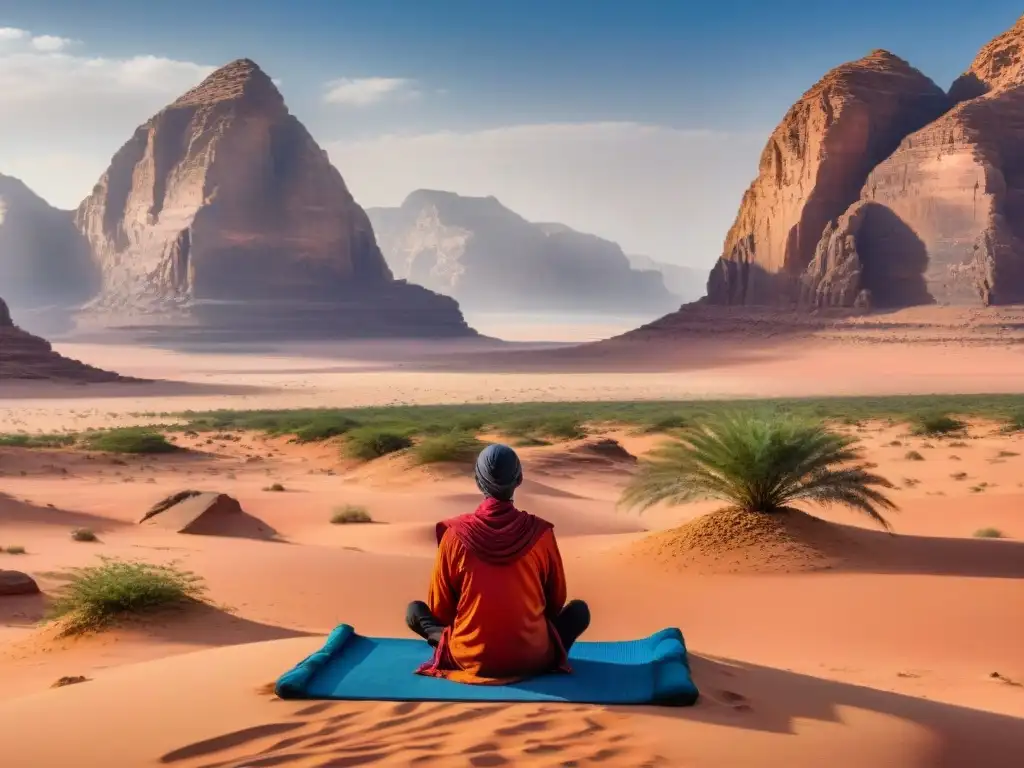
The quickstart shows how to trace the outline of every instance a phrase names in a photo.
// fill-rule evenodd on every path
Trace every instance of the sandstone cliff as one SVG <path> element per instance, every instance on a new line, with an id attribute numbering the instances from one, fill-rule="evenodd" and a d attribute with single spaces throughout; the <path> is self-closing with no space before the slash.
<path id="1" fill-rule="evenodd" d="M 87 243 L 74 226 L 72 213 L 54 208 L 33 192 L 20 180 L 0 174 L 0 284 L 10 305 L 21 308 L 81 304 L 92 298 L 98 289 L 98 274 L 91 260 Z"/>
<path id="2" fill-rule="evenodd" d="M 253 62 L 243 59 L 224 66 L 141 126 L 113 158 L 109 168 L 77 211 L 75 223 L 88 240 L 102 274 L 102 290 L 92 309 L 114 317 L 139 316 L 153 320 L 183 312 L 204 326 L 253 335 L 258 327 L 275 335 L 471 335 L 454 301 L 394 280 L 374 240 L 369 220 L 324 152 L 287 108 L 272 80 Z"/>
<path id="3" fill-rule="evenodd" d="M 966 73 L 951 86 L 950 95 L 956 105 L 940 118 L 906 137 L 894 152 L 872 170 L 854 207 L 870 211 L 855 233 L 842 224 L 824 236 L 821 248 L 848 278 L 826 285 L 817 280 L 824 270 L 817 264 L 805 280 L 811 300 L 817 304 L 845 305 L 851 293 L 866 292 L 876 307 L 928 303 L 989 305 L 1024 302 L 1024 17 L 1011 29 L 984 47 Z"/>
<path id="4" fill-rule="evenodd" d="M 719 304 L 784 304 L 799 299 L 802 272 L 811 264 L 826 226 L 844 213 L 857 200 L 871 170 L 897 148 L 904 137 L 940 116 L 949 106 L 948 97 L 937 85 L 903 60 L 885 51 L 876 51 L 866 57 L 831 70 L 793 105 L 770 137 L 761 155 L 758 177 L 744 195 L 736 221 L 726 237 L 723 254 L 708 279 L 708 302 Z"/>
<path id="5" fill-rule="evenodd" d="M 400 208 L 368 209 L 378 240 L 395 275 L 457 299 L 467 310 L 611 313 L 660 313 L 678 307 L 680 300 L 668 291 L 658 270 L 636 271 L 617 244 L 592 235 L 580 233 L 562 225 L 530 223 L 492 197 L 476 198 L 429 190 L 411 192 Z"/>
<path id="6" fill-rule="evenodd" d="M 101 370 L 62 356 L 53 351 L 49 343 L 18 328 L 13 322 L 7 304 L 0 298 L 0 381 L 13 379 L 56 380 L 83 382 L 105 382 L 127 380 L 114 373 Z"/>

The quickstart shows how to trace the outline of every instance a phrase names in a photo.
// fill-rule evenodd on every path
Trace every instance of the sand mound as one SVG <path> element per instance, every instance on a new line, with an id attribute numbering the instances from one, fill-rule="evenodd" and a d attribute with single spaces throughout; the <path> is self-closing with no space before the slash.
<path id="1" fill-rule="evenodd" d="M 140 524 L 155 525 L 178 533 L 248 538 L 271 539 L 276 537 L 276 532 L 262 521 L 244 511 L 237 500 L 226 494 L 186 490 L 171 495 L 154 505 L 140 520 Z"/>
<path id="2" fill-rule="evenodd" d="M 636 457 L 629 453 L 617 440 L 610 438 L 604 438 L 585 441 L 570 448 L 538 456 L 531 464 L 531 468 L 543 473 L 569 475 L 575 472 L 589 471 L 610 472 L 631 472 L 637 461 Z"/>
<path id="3" fill-rule="evenodd" d="M 623 551 L 628 557 L 656 567 L 674 570 L 721 574 L 725 573 L 766 572 L 789 573 L 834 568 L 859 551 L 859 545 L 842 527 L 797 511 L 768 515 L 725 509 L 702 516 L 674 529 L 659 532 L 633 543 Z"/>

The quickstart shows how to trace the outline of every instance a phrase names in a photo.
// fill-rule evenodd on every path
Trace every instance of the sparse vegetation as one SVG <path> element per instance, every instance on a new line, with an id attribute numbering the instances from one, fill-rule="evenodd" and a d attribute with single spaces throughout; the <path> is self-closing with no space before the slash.
<path id="1" fill-rule="evenodd" d="M 945 413 L 919 414 L 913 421 L 912 433 L 916 435 L 939 436 L 964 432 L 967 427 L 966 423 Z"/>
<path id="2" fill-rule="evenodd" d="M 1 548 L 0 550 L 9 555 L 23 555 L 27 553 L 27 549 L 23 546 L 17 545 L 11 545 Z"/>
<path id="3" fill-rule="evenodd" d="M 77 436 L 70 433 L 42 434 L 14 433 L 12 434 L 0 434 L 0 447 L 33 448 L 58 448 L 72 446 L 77 442 Z"/>
<path id="4" fill-rule="evenodd" d="M 343 524 L 373 523 L 372 517 L 366 508 L 354 505 L 346 505 L 346 506 L 335 509 L 330 520 L 331 523 L 336 525 Z"/>
<path id="5" fill-rule="evenodd" d="M 346 435 L 345 450 L 346 454 L 352 458 L 364 461 L 368 461 L 412 447 L 412 441 L 408 434 L 397 430 L 381 429 L 370 427 L 361 427 L 352 430 Z"/>
<path id="6" fill-rule="evenodd" d="M 485 445 L 470 432 L 450 432 L 445 434 L 432 436 L 426 438 L 414 446 L 413 453 L 418 463 L 422 464 L 448 462 L 459 463 L 472 463 Z"/>
<path id="7" fill-rule="evenodd" d="M 92 530 L 85 528 L 78 528 L 71 531 L 71 537 L 74 541 L 81 542 L 98 542 L 98 537 Z"/>
<path id="8" fill-rule="evenodd" d="M 1004 450 L 1000 450 L 996 455 L 997 458 L 1006 458 L 1015 457 L 1019 455 L 1019 453 L 1012 451 Z"/>
<path id="9" fill-rule="evenodd" d="M 960 481 L 967 479 L 968 476 L 966 472 L 957 472 L 951 474 L 950 477 L 955 480 Z"/>
<path id="10" fill-rule="evenodd" d="M 802 503 L 846 506 L 862 512 L 887 529 L 889 525 L 880 510 L 894 510 L 896 505 L 878 489 L 894 487 L 888 480 L 869 471 L 855 447 L 856 438 L 831 431 L 824 425 L 786 417 L 742 413 L 719 418 L 703 426 L 687 429 L 679 438 L 666 442 L 641 462 L 640 469 L 623 493 L 622 505 L 644 509 L 660 502 L 679 504 L 707 497 L 727 502 L 732 509 L 768 514 L 787 511 Z"/>
<path id="11" fill-rule="evenodd" d="M 915 450 L 912 450 L 907 452 L 904 456 L 905 459 L 911 461 L 924 461 L 924 456 L 919 452 Z"/>
<path id="12" fill-rule="evenodd" d="M 269 492 L 283 492 L 286 490 L 284 485 L 280 483 L 274 483 L 263 489 Z"/>
<path id="13" fill-rule="evenodd" d="M 167 440 L 163 434 L 151 428 L 139 427 L 131 427 L 90 433 L 85 440 L 86 445 L 89 449 L 111 453 L 132 454 L 158 454 L 174 452 L 181 449 Z"/>
<path id="14" fill-rule="evenodd" d="M 978 538 L 1004 538 L 1004 535 L 1002 531 L 993 527 L 985 527 L 975 531 L 973 535 Z"/>
<path id="15" fill-rule="evenodd" d="M 200 578 L 189 572 L 180 570 L 171 565 L 157 565 L 104 558 L 100 565 L 77 569 L 70 572 L 70 580 L 62 589 L 52 606 L 50 618 L 61 621 L 61 634 L 72 635 L 101 630 L 124 618 L 176 605 L 181 605 L 200 600 L 204 589 Z"/>

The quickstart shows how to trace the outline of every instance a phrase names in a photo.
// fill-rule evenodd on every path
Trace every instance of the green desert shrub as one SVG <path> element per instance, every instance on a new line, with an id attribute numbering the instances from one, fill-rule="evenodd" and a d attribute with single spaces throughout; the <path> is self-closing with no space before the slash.
<path id="1" fill-rule="evenodd" d="M 14 433 L 10 434 L 0 434 L 0 447 L 33 448 L 56 448 L 72 446 L 77 442 L 77 436 L 73 434 L 39 434 Z"/>
<path id="2" fill-rule="evenodd" d="M 413 447 L 413 453 L 418 463 L 422 464 L 448 462 L 459 463 L 472 463 L 485 445 L 470 432 L 449 432 L 449 433 L 427 437 Z"/>
<path id="3" fill-rule="evenodd" d="M 963 432 L 968 427 L 964 422 L 947 414 L 939 413 L 919 415 L 914 421 L 912 432 L 917 435 L 937 436 Z"/>
<path id="4" fill-rule="evenodd" d="M 981 538 L 1003 538 L 1004 536 L 1002 531 L 993 527 L 985 527 L 974 532 L 974 537 Z"/>
<path id="5" fill-rule="evenodd" d="M 61 589 L 52 606 L 50 617 L 61 621 L 61 633 L 67 635 L 101 630 L 122 619 L 167 607 L 195 602 L 201 599 L 204 588 L 199 577 L 170 565 L 158 565 L 104 558 L 100 565 L 71 570 L 68 584 Z"/>
<path id="6" fill-rule="evenodd" d="M 907 452 L 904 456 L 905 460 L 916 461 L 923 461 L 924 457 L 921 453 L 915 450 L 912 450 Z"/>
<path id="7" fill-rule="evenodd" d="M 74 541 L 81 542 L 94 542 L 98 541 L 98 538 L 92 530 L 85 528 L 79 528 L 72 530 L 71 537 Z"/>
<path id="8" fill-rule="evenodd" d="M 295 430 L 295 438 L 298 443 L 318 442 L 344 435 L 359 426 L 359 421 L 340 415 L 324 415 Z"/>
<path id="9" fill-rule="evenodd" d="M 350 431 L 346 436 L 345 451 L 349 457 L 364 461 L 368 461 L 409 448 L 412 444 L 412 440 L 405 432 L 383 428 L 367 427 L 361 427 Z"/>
<path id="10" fill-rule="evenodd" d="M 159 454 L 179 451 L 179 447 L 168 441 L 163 434 L 150 428 L 140 427 L 129 427 L 102 431 L 90 434 L 86 440 L 87 446 L 91 449 L 104 452 L 128 454 Z"/>
<path id="11" fill-rule="evenodd" d="M 372 517 L 365 507 L 353 505 L 345 505 L 334 510 L 331 517 L 330 522 L 335 525 L 344 524 L 350 524 L 369 523 L 373 522 Z"/>
<path id="12" fill-rule="evenodd" d="M 536 437 L 560 440 L 569 440 L 582 438 L 586 436 L 586 431 L 581 419 L 573 415 L 555 413 L 548 415 L 525 416 L 506 420 L 496 425 L 499 431 L 513 437 Z"/>
<path id="13" fill-rule="evenodd" d="M 263 490 L 270 492 L 283 492 L 286 490 L 284 485 L 280 483 L 274 483 L 267 487 Z"/>
<path id="14" fill-rule="evenodd" d="M 0 551 L 10 555 L 22 555 L 27 553 L 25 546 L 16 545 L 10 545 L 3 548 Z"/>
<path id="15" fill-rule="evenodd" d="M 863 513 L 887 529 L 888 523 L 880 510 L 896 510 L 895 504 L 879 490 L 894 487 L 888 480 L 871 472 L 855 448 L 857 438 L 832 432 L 824 425 L 783 416 L 737 413 L 686 429 L 677 439 L 669 440 L 646 457 L 622 495 L 622 505 L 644 509 L 660 502 L 676 504 L 702 499 L 724 500 L 732 509 L 767 514 L 788 511 L 801 504 L 846 506 Z"/>

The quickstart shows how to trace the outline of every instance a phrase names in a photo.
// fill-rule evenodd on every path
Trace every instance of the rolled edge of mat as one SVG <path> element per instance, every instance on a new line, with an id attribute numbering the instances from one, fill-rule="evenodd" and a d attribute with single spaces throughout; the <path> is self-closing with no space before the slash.
<path id="1" fill-rule="evenodd" d="M 347 642 L 354 634 L 354 629 L 351 625 L 343 624 L 335 628 L 330 634 L 322 647 L 317 651 L 307 657 L 292 669 L 281 676 L 275 684 L 275 694 L 282 699 L 300 699 L 305 698 L 308 685 L 313 676 L 335 655 L 339 653 Z"/>

